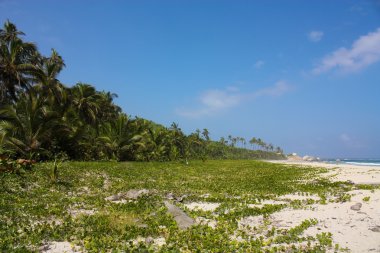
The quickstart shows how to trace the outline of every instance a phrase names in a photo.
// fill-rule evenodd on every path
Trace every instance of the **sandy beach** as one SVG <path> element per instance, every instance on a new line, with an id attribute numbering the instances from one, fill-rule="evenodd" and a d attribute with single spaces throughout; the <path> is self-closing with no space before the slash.
<path id="1" fill-rule="evenodd" d="M 369 166 L 355 165 L 340 163 L 313 162 L 303 161 L 281 160 L 272 160 L 269 162 L 276 163 L 315 167 L 326 168 L 330 171 L 324 175 L 334 181 L 350 181 L 356 184 L 370 184 L 376 185 L 380 184 L 380 166 Z"/>
<path id="2" fill-rule="evenodd" d="M 314 167 L 322 167 L 330 170 L 323 175 L 333 181 L 349 181 L 354 184 L 353 189 L 345 193 L 350 196 L 348 201 L 343 202 L 329 201 L 325 204 L 314 204 L 311 209 L 286 209 L 274 214 L 270 218 L 273 224 L 278 228 L 285 227 L 293 227 L 297 225 L 304 219 L 318 219 L 318 225 L 305 231 L 305 236 L 323 232 L 332 233 L 333 242 L 341 247 L 346 248 L 351 252 L 380 252 L 380 188 L 366 190 L 356 186 L 363 184 L 380 185 L 380 166 L 366 166 L 343 164 L 334 164 L 319 162 L 291 161 L 287 161 L 270 161 L 276 163 Z"/>

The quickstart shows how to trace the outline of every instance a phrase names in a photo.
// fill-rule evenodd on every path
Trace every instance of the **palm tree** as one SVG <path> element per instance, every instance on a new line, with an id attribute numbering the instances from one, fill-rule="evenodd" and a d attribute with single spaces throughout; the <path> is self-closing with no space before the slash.
<path id="1" fill-rule="evenodd" d="M 136 157 L 134 156 L 136 152 L 138 147 L 144 146 L 143 140 L 142 136 L 132 131 L 134 122 L 129 119 L 127 115 L 121 114 L 118 119 L 112 122 L 107 122 L 101 126 L 101 130 L 100 137 L 98 137 L 98 140 L 103 148 L 104 146 L 106 152 L 109 156 L 109 158 L 119 160 L 132 159 L 133 161 Z"/>
<path id="2" fill-rule="evenodd" d="M 121 108 L 113 103 L 114 98 L 118 98 L 117 94 L 103 91 L 98 94 L 102 97 L 99 101 L 99 106 L 101 110 L 100 109 L 99 116 L 100 120 L 105 121 L 112 121 L 118 118 L 118 117 L 121 112 Z"/>
<path id="3" fill-rule="evenodd" d="M 232 135 L 228 135 L 228 139 L 230 143 L 231 148 L 233 145 L 233 139 Z"/>
<path id="4" fill-rule="evenodd" d="M 198 129 L 196 129 L 195 133 L 198 139 L 200 139 L 200 137 L 201 131 Z"/>
<path id="5" fill-rule="evenodd" d="M 242 140 L 244 148 L 246 148 L 246 145 L 247 143 L 245 139 L 246 138 L 242 138 Z"/>
<path id="6" fill-rule="evenodd" d="M 257 141 L 257 145 L 262 148 L 264 147 L 264 142 L 260 139 L 262 138 L 258 138 Z"/>
<path id="7" fill-rule="evenodd" d="M 97 118 L 100 108 L 99 102 L 102 98 L 100 94 L 96 90 L 94 87 L 88 84 L 78 83 L 71 89 L 72 93 L 72 103 L 74 107 L 77 111 L 82 119 L 88 124 L 95 126 L 97 122 Z"/>
<path id="8" fill-rule="evenodd" d="M 169 135 L 162 129 L 158 129 L 148 128 L 147 135 L 148 136 L 147 149 L 146 160 L 157 160 L 162 161 L 171 159 L 169 157 L 170 144 L 169 137 Z"/>
<path id="9" fill-rule="evenodd" d="M 238 139 L 238 137 L 233 137 L 232 140 L 232 147 L 235 147 L 237 143 Z"/>
<path id="10" fill-rule="evenodd" d="M 37 65 L 35 70 L 33 74 L 33 82 L 35 82 L 35 89 L 38 89 L 41 95 L 49 98 L 51 104 L 57 103 L 61 103 L 65 96 L 64 93 L 67 93 L 66 89 L 60 82 L 57 78 L 60 72 L 65 66 L 64 62 L 61 56 L 53 49 L 52 50 L 51 56 L 47 58 L 43 56 Z"/>
<path id="11" fill-rule="evenodd" d="M 253 150 L 254 150 L 254 146 L 257 142 L 257 139 L 254 137 L 252 138 L 251 139 L 249 142 L 251 145 Z"/>
<path id="12" fill-rule="evenodd" d="M 209 133 L 208 129 L 204 128 L 202 132 L 202 134 L 207 142 L 208 141 L 210 140 Z"/>
<path id="13" fill-rule="evenodd" d="M 13 150 L 18 154 L 28 158 L 33 158 L 39 155 L 37 154 L 43 155 L 47 153 L 53 139 L 54 139 L 54 135 L 58 135 L 65 130 L 59 121 L 59 118 L 56 112 L 52 111 L 45 103 L 46 102 L 44 98 L 36 96 L 33 93 L 21 95 L 15 105 L 4 105 L 0 107 L 0 134 L 2 141 L 2 146 L 7 147 Z"/>
<path id="14" fill-rule="evenodd" d="M 20 35 L 24 35 L 22 32 L 18 31 L 15 25 L 8 21 L 4 23 L 4 28 L 0 30 L 0 102 L 13 101 L 17 101 L 17 95 L 22 89 L 30 90 L 30 80 L 31 74 L 35 72 L 35 66 L 34 64 L 39 55 L 35 44 L 22 41 L 19 37 Z"/>
<path id="15" fill-rule="evenodd" d="M 178 152 L 187 165 L 188 163 L 188 159 L 190 155 L 190 150 L 191 142 L 187 137 L 182 131 L 178 124 L 173 122 L 169 130 L 173 132 L 172 133 L 171 135 L 173 146 L 174 144 L 176 148 L 174 150 L 178 149 Z"/>

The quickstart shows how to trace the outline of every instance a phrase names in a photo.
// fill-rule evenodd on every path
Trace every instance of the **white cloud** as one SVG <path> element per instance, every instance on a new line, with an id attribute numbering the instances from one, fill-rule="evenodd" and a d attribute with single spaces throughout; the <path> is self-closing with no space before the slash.
<path id="1" fill-rule="evenodd" d="M 292 88 L 286 81 L 281 80 L 277 82 L 276 82 L 274 86 L 268 88 L 262 89 L 257 91 L 252 94 L 255 97 L 264 96 L 268 96 L 277 97 L 282 95 L 287 92 Z"/>
<path id="2" fill-rule="evenodd" d="M 242 99 L 240 94 L 239 93 L 226 89 L 228 90 L 211 90 L 207 91 L 201 96 L 200 100 L 202 104 L 211 109 L 219 109 L 232 107 L 238 104 L 239 104 L 240 100 Z"/>
<path id="3" fill-rule="evenodd" d="M 342 133 L 340 136 L 340 140 L 345 143 L 347 143 L 351 142 L 351 137 L 347 136 L 349 135 L 345 133 Z"/>
<path id="4" fill-rule="evenodd" d="M 358 71 L 370 65 L 375 63 L 380 60 L 380 27 L 374 32 L 369 33 L 366 35 L 362 36 L 353 43 L 351 48 L 347 49 L 343 47 L 338 49 L 330 54 L 324 57 L 320 64 L 312 70 L 314 74 L 318 74 L 332 70 L 338 70 L 346 73 Z"/>
<path id="5" fill-rule="evenodd" d="M 265 62 L 261 60 L 260 60 L 256 61 L 256 62 L 253 67 L 256 69 L 257 69 L 261 68 L 264 64 Z"/>
<path id="6" fill-rule="evenodd" d="M 200 108 L 191 110 L 181 109 L 177 109 L 177 113 L 182 116 L 192 118 L 198 118 L 202 116 L 209 115 L 240 104 L 243 99 L 243 97 L 239 90 L 234 87 L 228 87 L 223 90 L 216 89 L 203 92 L 198 99 L 200 103 Z"/>
<path id="7" fill-rule="evenodd" d="M 217 89 L 205 91 L 198 99 L 200 103 L 199 108 L 190 110 L 186 109 L 177 109 L 176 112 L 181 116 L 192 118 L 197 118 L 209 115 L 220 112 L 227 109 L 235 107 L 239 105 L 243 102 L 253 100 L 259 97 L 277 97 L 282 95 L 291 89 L 291 86 L 282 80 L 277 82 L 271 87 L 259 90 L 249 93 L 243 93 L 239 91 L 236 87 L 228 87 L 225 89 Z"/>
<path id="8" fill-rule="evenodd" d="M 319 42 L 322 38 L 324 34 L 322 31 L 311 31 L 308 35 L 309 40 L 313 42 Z"/>
<path id="9" fill-rule="evenodd" d="M 340 141 L 342 142 L 345 147 L 350 148 L 361 148 L 365 147 L 361 142 L 356 139 L 345 133 L 342 133 L 339 137 Z"/>

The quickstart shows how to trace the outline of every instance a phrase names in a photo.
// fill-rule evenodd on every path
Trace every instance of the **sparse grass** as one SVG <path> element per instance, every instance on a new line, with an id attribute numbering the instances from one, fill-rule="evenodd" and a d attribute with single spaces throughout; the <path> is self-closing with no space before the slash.
<path id="1" fill-rule="evenodd" d="M 243 217 L 261 215 L 265 217 L 284 208 L 287 205 L 265 205 L 261 208 L 248 208 L 246 203 L 255 203 L 286 194 L 298 192 L 308 196 L 312 194 L 322 196 L 335 195 L 346 200 L 346 196 L 340 187 L 341 183 L 332 183 L 326 180 L 318 180 L 319 173 L 326 172 L 322 169 L 286 166 L 264 162 L 244 160 L 240 161 L 194 161 L 187 165 L 175 162 L 167 163 L 66 162 L 61 164 L 59 170 L 60 174 L 53 183 L 50 178 L 52 163 L 39 164 L 30 172 L 22 176 L 14 174 L 3 174 L 0 181 L 0 251 L 35 252 L 46 241 L 68 241 L 84 248 L 89 252 L 94 252 L 114 250 L 119 251 L 131 251 L 138 248 L 150 251 L 175 251 L 194 252 L 198 251 L 221 252 L 258 252 L 265 246 L 267 251 L 271 251 L 271 242 L 262 237 L 253 237 L 237 230 L 237 221 Z M 213 229 L 205 225 L 195 225 L 184 231 L 179 230 L 172 216 L 168 214 L 163 202 L 168 192 L 178 196 L 187 195 L 184 201 L 199 201 L 216 202 L 221 204 L 214 212 L 196 211 L 187 212 L 192 218 L 203 217 L 216 220 L 218 225 Z M 141 197 L 134 201 L 118 204 L 106 201 L 105 197 L 131 189 L 149 189 L 153 194 Z M 299 226 L 290 230 L 276 240 L 287 242 L 298 241 L 300 233 L 308 227 L 313 225 L 316 221 L 306 221 Z M 160 248 L 148 243 L 133 244 L 132 241 L 139 236 L 156 238 L 163 237 L 167 244 Z M 310 251 L 323 249 L 331 246 L 329 235 L 322 235 L 314 241 L 319 242 L 317 246 L 310 246 Z M 68 212 L 74 208 L 97 211 L 93 214 L 73 216 Z M 242 242 L 230 238 L 236 231 L 242 235 Z M 315 202 L 307 199 L 304 204 L 312 204 Z M 268 231 L 267 236 L 273 235 L 275 231 Z M 209 197 L 201 197 L 207 193 Z"/>
<path id="2" fill-rule="evenodd" d="M 369 198 L 371 197 L 367 196 L 363 198 L 363 201 L 367 202 L 371 199 Z"/>

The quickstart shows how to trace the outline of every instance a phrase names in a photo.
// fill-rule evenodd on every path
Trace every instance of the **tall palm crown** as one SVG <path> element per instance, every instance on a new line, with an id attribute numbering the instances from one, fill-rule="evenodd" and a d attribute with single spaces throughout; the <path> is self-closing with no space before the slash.
<path id="1" fill-rule="evenodd" d="M 87 124 L 95 125 L 97 120 L 97 116 L 100 110 L 100 106 L 99 102 L 102 98 L 100 94 L 96 91 L 94 87 L 88 84 L 78 83 L 72 89 L 72 100 L 73 106 L 78 110 L 80 117 L 84 119 Z"/>
<path id="2" fill-rule="evenodd" d="M 17 94 L 24 89 L 29 89 L 30 85 L 29 81 L 33 72 L 35 71 L 35 66 L 34 64 L 39 55 L 35 44 L 27 42 L 24 42 L 18 37 L 24 34 L 17 30 L 16 26 L 8 21 L 4 24 L 4 28 L 0 30 L 0 101 L 17 100 Z"/>

